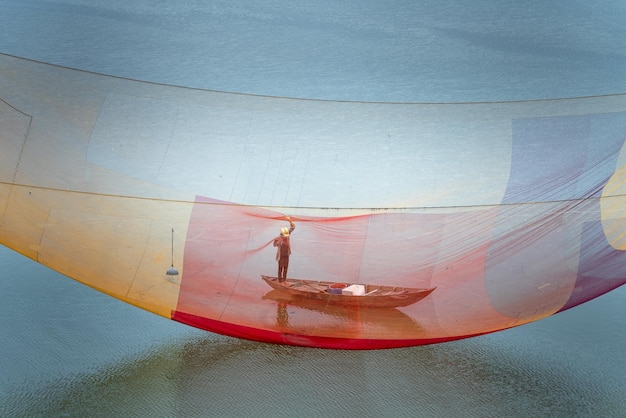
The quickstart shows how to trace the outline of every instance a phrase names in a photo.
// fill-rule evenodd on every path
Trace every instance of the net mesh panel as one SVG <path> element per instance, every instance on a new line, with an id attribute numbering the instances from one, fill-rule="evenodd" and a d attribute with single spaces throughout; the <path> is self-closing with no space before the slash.
<path id="1" fill-rule="evenodd" d="M 439 342 L 488 333 L 531 322 L 588 301 L 626 283 L 625 186 L 626 101 L 624 96 L 488 105 L 397 105 L 303 101 L 198 91 L 89 74 L 2 56 L 3 81 L 0 85 L 2 133 L 1 173 L 2 243 L 73 278 L 139 307 L 203 329 L 264 341 L 335 348 L 382 348 Z M 429 296 L 403 307 L 372 307 L 293 296 L 267 286 L 260 275 L 277 276 L 276 248 L 272 244 L 282 227 L 289 226 L 287 215 L 294 223 L 288 277 L 307 280 L 434 290 Z M 175 284 L 166 280 L 164 274 L 170 263 L 182 271 Z M 349 126 L 335 134 L 316 125 Z M 346 140 L 343 135 L 355 128 L 358 132 Z M 394 142 L 388 132 L 403 138 Z M 34 81 L 47 78 L 45 87 Z M 176 155 L 175 166 L 167 164 Z"/>
<path id="2" fill-rule="evenodd" d="M 621 113 L 522 121 L 515 124 L 510 178 L 502 203 L 495 206 L 412 209 L 350 217 L 324 217 L 321 208 L 319 217 L 294 218 L 297 227 L 291 238 L 294 253 L 290 265 L 290 276 L 330 281 L 424 288 L 436 287 L 436 291 L 426 299 L 392 314 L 379 312 L 364 325 L 363 317 L 348 309 L 337 315 L 336 307 L 300 300 L 291 300 L 261 283 L 248 280 L 262 273 L 276 275 L 270 243 L 286 220 L 280 214 L 221 204 L 200 198 L 191 218 L 186 272 L 190 288 L 179 302 L 179 310 L 200 316 L 210 308 L 213 316 L 232 323 L 245 314 L 259 327 L 306 334 L 311 327 L 321 336 L 380 339 L 398 338 L 429 341 L 478 334 L 505 328 L 544 317 L 584 302 L 624 283 L 625 254 L 621 249 L 622 233 L 615 230 L 609 234 L 604 230 L 601 211 L 602 193 L 610 180 L 614 188 L 619 179 L 611 180 L 624 139 L 626 116 Z M 233 294 L 250 299 L 243 306 L 231 303 Z M 280 308 L 282 302 L 292 314 L 287 322 Z M 605 196 L 604 204 L 610 206 L 621 200 Z M 611 136 L 603 135 L 610 124 L 616 128 Z M 231 263 L 221 263 L 237 254 Z M 600 132 L 593 132 L 593 126 L 601 127 Z M 268 303 L 254 304 L 260 298 Z M 404 321 L 397 321 L 400 312 Z"/>

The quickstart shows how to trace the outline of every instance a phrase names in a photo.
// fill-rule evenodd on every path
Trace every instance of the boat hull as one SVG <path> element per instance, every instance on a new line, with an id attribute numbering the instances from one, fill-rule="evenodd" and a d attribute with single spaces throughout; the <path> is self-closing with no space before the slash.
<path id="1" fill-rule="evenodd" d="M 320 301 L 329 304 L 334 304 L 344 306 L 367 308 L 393 308 L 409 306 L 428 296 L 436 288 L 412 288 L 372 285 L 365 285 L 365 294 L 357 296 L 331 293 L 326 290 L 335 283 L 333 282 L 298 279 L 288 279 L 282 283 L 274 276 L 262 275 L 262 279 L 271 287 L 285 295 L 297 298 Z"/>

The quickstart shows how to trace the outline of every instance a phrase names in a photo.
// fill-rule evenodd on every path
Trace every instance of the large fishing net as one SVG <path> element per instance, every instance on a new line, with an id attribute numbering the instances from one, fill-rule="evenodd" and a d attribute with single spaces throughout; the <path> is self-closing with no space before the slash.
<path id="1" fill-rule="evenodd" d="M 0 238 L 4 245 L 92 287 L 157 314 L 207 330 L 269 342 L 340 348 L 382 348 L 439 342 L 493 332 L 537 320 L 588 301 L 626 283 L 625 188 L 626 95 L 523 102 L 459 104 L 391 104 L 301 100 L 219 93 L 144 83 L 66 69 L 0 55 Z M 290 220 L 296 225 L 289 237 L 291 251 L 286 284 L 270 282 L 278 271 L 276 239 Z M 365 294 L 340 289 L 361 284 Z M 413 302 L 412 293 L 427 291 Z"/>

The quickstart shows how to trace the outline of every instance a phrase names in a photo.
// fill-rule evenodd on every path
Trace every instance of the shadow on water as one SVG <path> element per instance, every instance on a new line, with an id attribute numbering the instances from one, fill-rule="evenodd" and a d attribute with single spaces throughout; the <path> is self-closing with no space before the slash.
<path id="1" fill-rule="evenodd" d="M 38 264 L 28 263 L 5 251 L 1 264 L 14 270 L 21 281 L 3 277 L 0 332 L 3 338 L 0 360 L 0 416 L 312 416 L 481 416 L 584 416 L 623 417 L 626 409 L 626 358 L 624 354 L 626 320 L 622 314 L 626 286 L 561 314 L 514 329 L 471 339 L 435 345 L 380 351 L 337 351 L 262 344 L 206 333 L 163 320 L 51 273 Z"/>
<path id="2" fill-rule="evenodd" d="M 623 381 L 611 389 L 612 382 L 603 380 L 597 375 L 581 375 L 577 364 L 565 364 L 540 352 L 518 347 L 494 335 L 437 345 L 379 351 L 335 351 L 263 344 L 202 333 L 157 347 L 149 352 L 85 373 L 61 379 L 37 388 L 16 388 L 6 395 L 0 411 L 1 416 L 253 416 L 569 416 L 617 416 L 624 411 Z"/>

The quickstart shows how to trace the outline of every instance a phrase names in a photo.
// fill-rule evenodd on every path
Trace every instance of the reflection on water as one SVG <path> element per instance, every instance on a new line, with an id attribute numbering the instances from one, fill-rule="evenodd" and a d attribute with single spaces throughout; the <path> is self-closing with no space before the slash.
<path id="1" fill-rule="evenodd" d="M 499 343 L 499 337 L 493 336 L 445 344 L 383 351 L 334 351 L 262 344 L 206 334 L 202 334 L 163 345 L 139 357 L 114 363 L 81 375 L 64 378 L 46 385 L 12 390 L 5 398 L 2 414 L 23 416 L 78 415 L 125 416 L 251 416 L 309 415 L 326 416 L 401 416 L 414 415 L 447 416 L 618 416 L 624 405 L 623 393 L 618 386 L 612 390 L 600 376 L 580 376 L 580 369 L 523 355 L 523 351 Z"/>
<path id="2" fill-rule="evenodd" d="M 326 329 L 326 335 L 348 338 L 375 338 L 396 339 L 423 333 L 423 329 L 418 322 L 396 308 L 361 308 L 329 303 L 325 300 L 306 298 L 293 297 L 277 290 L 271 290 L 264 295 L 263 299 L 273 301 L 276 305 L 276 328 L 283 332 L 294 333 L 324 335 L 320 328 Z"/>
<path id="3" fill-rule="evenodd" d="M 0 416 L 399 416 L 581 416 L 618 417 L 626 412 L 626 322 L 623 309 L 626 287 L 552 318 L 495 334 L 445 344 L 383 351 L 330 351 L 246 342 L 193 330 L 146 313 L 84 287 L 0 247 L 0 400 Z M 257 91 L 303 97 L 372 98 L 379 100 L 469 101 L 604 94 L 623 91 L 623 11 L 615 4 L 567 9 L 537 2 L 538 9 L 492 1 L 487 8 L 463 1 L 443 7 L 423 6 L 424 22 L 434 22 L 436 27 L 411 32 L 410 38 L 425 32 L 427 43 L 403 42 L 420 55 L 397 54 L 397 59 L 375 59 L 377 71 L 362 62 L 374 51 L 388 58 L 388 48 L 372 48 L 392 35 L 394 17 L 403 21 L 408 15 L 384 16 L 381 25 L 314 7 L 310 8 L 326 39 L 329 27 L 337 43 L 349 35 L 346 45 L 360 38 L 356 49 L 326 48 L 333 55 L 320 58 L 300 41 L 320 52 L 319 37 L 307 30 L 296 36 L 290 54 L 272 44 L 276 20 L 298 9 L 277 7 L 258 24 L 267 41 L 264 45 L 272 56 L 279 52 L 289 60 L 248 60 L 249 56 L 259 56 L 255 42 L 238 42 L 243 48 L 232 48 L 232 35 L 249 37 L 254 20 L 235 6 L 213 8 L 197 14 L 198 2 L 179 2 L 173 7 L 158 8 L 149 2 L 114 2 L 115 14 L 104 7 L 85 8 L 70 1 L 40 2 L 46 9 L 15 0 L 4 3 L 0 18 L 8 34 L 0 39 L 4 52 L 137 78 L 235 91 Z M 206 24 L 179 25 L 185 16 L 201 19 L 214 9 L 229 19 L 215 21 L 226 26 L 233 22 L 244 31 L 219 31 L 205 37 Z M 573 39 L 584 42 L 580 48 L 561 48 L 559 61 L 540 44 L 547 38 L 556 45 Z M 293 323 L 288 305 L 278 305 L 277 321 Z M 474 48 L 485 42 L 477 61 L 468 58 L 468 39 Z M 516 16 L 520 18 L 489 25 L 494 16 Z M 530 40 L 531 53 L 517 53 Z M 438 36 L 442 23 L 448 36 Z M 414 78 L 418 67 L 423 76 Z M 404 65 L 407 59 L 419 65 Z M 134 37 L 143 42 L 127 42 Z"/>
<path id="4" fill-rule="evenodd" d="M 5 249 L 0 249 L 0 265 L 14 274 L 0 276 L 0 377 L 0 416 L 278 416 L 492 416 L 622 416 L 626 406 L 626 358 L 623 347 L 626 342 L 626 322 L 623 309 L 626 286 L 572 310 L 532 324 L 482 337 L 437 345 L 378 351 L 334 351 L 264 344 L 238 340 L 196 330 L 150 314 L 85 287 Z M 291 306 L 287 304 L 278 310 L 277 320 L 292 321 Z"/>

